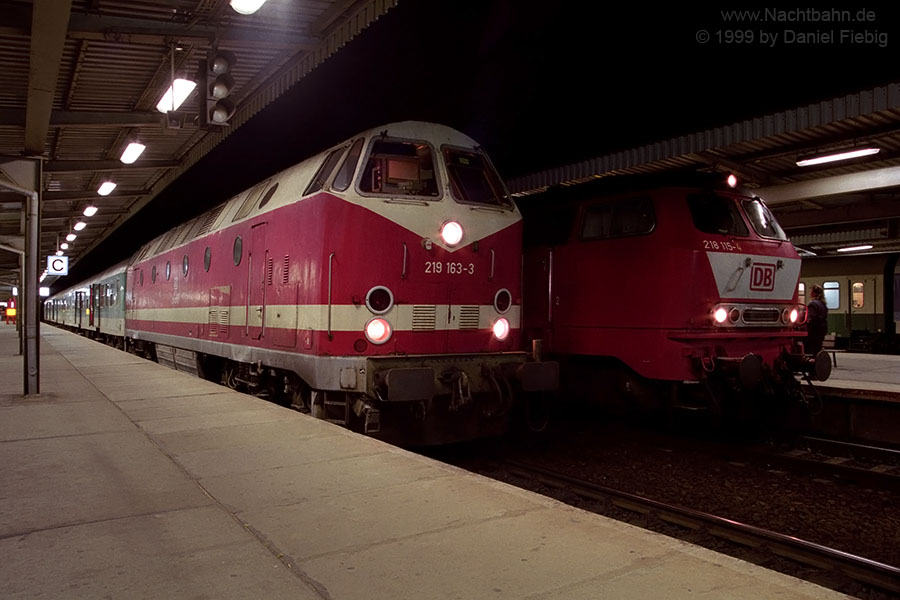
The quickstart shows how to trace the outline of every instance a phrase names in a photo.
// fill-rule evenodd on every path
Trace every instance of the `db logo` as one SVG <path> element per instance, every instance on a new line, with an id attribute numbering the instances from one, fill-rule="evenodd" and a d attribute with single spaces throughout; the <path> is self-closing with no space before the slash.
<path id="1" fill-rule="evenodd" d="M 775 286 L 775 279 L 776 265 L 767 263 L 754 263 L 751 268 L 751 272 L 750 291 L 773 291 Z"/>

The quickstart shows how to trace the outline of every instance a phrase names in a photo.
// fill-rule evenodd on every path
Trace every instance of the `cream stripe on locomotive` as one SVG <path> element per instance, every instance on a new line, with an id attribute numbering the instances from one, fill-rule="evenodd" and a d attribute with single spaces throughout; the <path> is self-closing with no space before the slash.
<path id="1" fill-rule="evenodd" d="M 492 305 L 395 305 L 389 312 L 380 316 L 389 320 L 396 331 L 489 330 L 498 317 L 505 317 L 514 329 L 519 327 L 520 317 L 520 306 L 513 306 L 504 314 L 499 314 Z M 263 324 L 260 315 L 263 311 L 261 306 L 225 306 L 157 309 L 138 309 L 129 311 L 128 318 L 144 321 L 159 321 L 190 324 L 215 324 L 219 326 L 242 327 L 249 325 L 257 328 Z M 271 305 L 265 307 L 265 327 L 327 331 L 329 324 L 329 307 L 325 305 Z M 369 320 L 375 316 L 365 308 L 348 305 L 336 305 L 331 307 L 331 331 L 362 331 Z"/>

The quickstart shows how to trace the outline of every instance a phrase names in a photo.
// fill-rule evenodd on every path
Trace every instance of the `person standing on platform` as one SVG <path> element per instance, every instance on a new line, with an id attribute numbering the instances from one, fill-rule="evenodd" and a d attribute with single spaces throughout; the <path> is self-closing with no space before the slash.
<path id="1" fill-rule="evenodd" d="M 822 287 L 818 285 L 813 285 L 810 292 L 811 300 L 807 307 L 807 338 L 805 348 L 807 354 L 817 354 L 822 348 L 824 338 L 827 332 L 827 321 L 828 309 L 825 303 L 824 296 L 824 291 Z"/>

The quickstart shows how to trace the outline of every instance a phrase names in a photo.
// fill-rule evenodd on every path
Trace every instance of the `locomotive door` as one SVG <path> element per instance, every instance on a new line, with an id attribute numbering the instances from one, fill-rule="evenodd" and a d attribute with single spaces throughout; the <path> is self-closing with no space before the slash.
<path id="1" fill-rule="evenodd" d="M 265 334 L 266 290 L 270 272 L 269 259 L 265 238 L 266 222 L 253 226 L 251 233 L 251 241 L 248 256 L 248 276 L 247 335 L 252 339 L 261 339 Z"/>

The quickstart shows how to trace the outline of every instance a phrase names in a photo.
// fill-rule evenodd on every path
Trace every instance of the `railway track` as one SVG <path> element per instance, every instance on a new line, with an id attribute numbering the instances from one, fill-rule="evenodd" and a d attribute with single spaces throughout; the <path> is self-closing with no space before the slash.
<path id="1" fill-rule="evenodd" d="M 714 537 L 744 546 L 767 551 L 776 556 L 825 572 L 831 571 L 838 572 L 855 582 L 895 597 L 900 597 L 900 568 L 895 567 L 818 544 L 707 513 L 673 505 L 603 486 L 549 470 L 539 466 L 516 460 L 502 462 L 501 466 L 511 474 L 550 487 L 568 491 L 584 499 L 598 501 L 607 501 L 623 509 L 642 514 L 652 514 L 666 522 L 693 530 L 702 530 Z"/>

